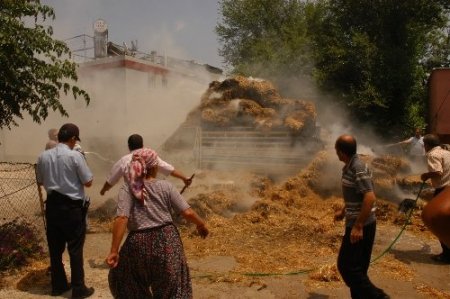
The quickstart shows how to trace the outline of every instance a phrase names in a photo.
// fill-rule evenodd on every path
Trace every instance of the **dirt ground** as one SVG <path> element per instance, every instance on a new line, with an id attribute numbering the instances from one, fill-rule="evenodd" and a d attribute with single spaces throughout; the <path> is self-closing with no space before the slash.
<path id="1" fill-rule="evenodd" d="M 334 208 L 343 200 L 335 196 L 323 198 L 311 190 L 311 182 L 318 179 L 306 171 L 279 184 L 271 184 L 267 178 L 255 178 L 245 174 L 238 176 L 233 172 L 233 178 L 210 173 L 198 174 L 195 182 L 184 195 L 196 211 L 207 219 L 211 234 L 204 240 L 197 236 L 193 227 L 179 225 L 191 273 L 194 295 L 195 299 L 231 298 L 350 298 L 348 289 L 340 279 L 335 267 L 343 226 L 342 222 L 333 223 Z M 429 257 L 440 252 L 439 243 L 424 227 L 420 219 L 420 211 L 415 211 L 410 224 L 390 251 L 370 266 L 369 275 L 373 282 L 393 298 L 450 298 L 450 265 L 436 264 Z M 87 284 L 96 288 L 93 298 L 112 298 L 107 283 L 108 269 L 103 262 L 109 251 L 111 236 L 109 230 L 110 222 L 98 223 L 92 220 L 85 246 L 85 272 Z M 50 298 L 50 280 L 47 272 L 48 260 L 43 260 L 3 278 L 0 291 L 0 298 Z M 396 218 L 396 208 L 380 199 L 379 204 L 377 234 L 374 247 L 373 258 L 380 256 L 400 232 L 402 225 Z M 99 205 L 98 202 L 90 213 L 92 217 L 98 214 Z M 64 257 L 67 272 L 70 273 L 68 257 L 66 253 Z M 58 298 L 70 298 L 70 291 Z M 317 164 L 309 169 L 318 169 Z"/>
<path id="2" fill-rule="evenodd" d="M 249 277 L 234 273 L 233 279 L 226 278 L 238 265 L 234 256 L 210 256 L 200 259 L 190 258 L 190 252 L 186 249 L 193 282 L 194 298 L 204 299 L 211 298 L 349 298 L 349 291 L 341 281 L 321 282 L 313 280 L 307 274 Z M 406 232 L 390 253 L 381 258 L 379 262 L 370 267 L 370 277 L 376 285 L 382 288 L 393 298 L 450 298 L 450 266 L 436 264 L 429 259 L 430 254 L 437 253 L 439 249 L 437 241 L 431 240 L 424 241 L 410 232 Z M 112 298 L 107 285 L 108 268 L 104 265 L 103 261 L 108 251 L 112 236 L 108 233 L 94 233 L 88 234 L 85 249 L 85 262 L 86 280 L 89 285 L 94 286 L 96 290 L 93 298 Z M 27 271 L 22 271 L 8 278 L 7 286 L 0 290 L 0 298 L 55 298 L 48 295 L 50 291 L 49 278 L 45 271 L 46 263 L 42 262 L 35 265 Z M 379 226 L 375 249 L 375 256 L 383 250 L 399 232 L 390 226 Z M 329 263 L 333 263 L 336 255 L 324 257 L 310 256 L 314 260 L 325 260 Z M 70 298 L 70 291 L 60 297 L 61 298 Z M 69 265 L 68 256 L 65 254 L 65 264 Z M 402 267 L 401 275 L 395 272 Z M 208 242 L 207 238 L 197 242 Z"/>

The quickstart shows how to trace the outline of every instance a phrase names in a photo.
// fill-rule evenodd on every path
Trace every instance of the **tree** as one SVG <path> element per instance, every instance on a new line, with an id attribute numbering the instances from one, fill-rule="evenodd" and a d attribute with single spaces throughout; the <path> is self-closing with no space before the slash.
<path id="1" fill-rule="evenodd" d="M 311 30 L 316 33 L 312 35 L 314 56 L 316 65 L 315 74 L 317 81 L 323 89 L 339 93 L 342 100 L 351 110 L 356 118 L 375 125 L 383 133 L 389 128 L 402 128 L 406 131 L 410 131 L 412 127 L 423 125 L 426 106 L 426 86 L 424 82 L 428 70 L 421 63 L 427 55 L 426 50 L 439 47 L 431 36 L 446 25 L 445 2 L 437 0 L 392 1 L 388 0 L 365 1 L 353 0 L 331 0 L 324 2 L 327 7 L 319 22 L 314 22 L 317 26 Z"/>
<path id="2" fill-rule="evenodd" d="M 278 75 L 307 74 L 311 72 L 311 66 L 308 52 L 306 17 L 305 15 L 307 4 L 296 0 L 246 0 L 242 1 L 224 0 L 219 3 L 222 16 L 222 21 L 215 27 L 223 48 L 219 52 L 224 58 L 226 63 L 234 67 L 233 72 L 248 75 L 268 77 L 273 77 Z"/>
<path id="3" fill-rule="evenodd" d="M 42 25 L 46 20 L 56 18 L 52 7 L 40 4 L 40 0 L 1 0 L 0 5 L 0 99 L 0 128 L 7 127 L 11 129 L 11 125 L 17 125 L 15 118 L 23 118 L 23 113 L 27 113 L 32 116 L 33 121 L 39 123 L 48 116 L 49 110 L 58 111 L 64 116 L 68 116 L 59 99 L 61 91 L 66 95 L 70 90 L 76 100 L 79 95 L 89 104 L 90 98 L 86 92 L 70 82 L 77 81 L 76 64 L 70 61 L 70 51 L 65 43 L 52 38 L 53 31 L 51 26 Z"/>
<path id="4" fill-rule="evenodd" d="M 234 72 L 267 77 L 283 75 L 288 76 L 299 74 L 312 77 L 322 90 L 335 95 L 335 99 L 349 109 L 354 119 L 373 125 L 382 133 L 391 132 L 393 128 L 410 132 L 411 127 L 424 125 L 427 99 L 426 79 L 432 67 L 449 65 L 448 36 L 445 31 L 449 7 L 448 0 L 413 0 L 409 1 L 375 0 L 368 1 L 354 0 L 319 0 L 311 1 L 289 0 L 222 0 L 220 4 L 222 19 L 215 29 L 222 43 L 221 54 L 227 63 L 234 67 Z"/>
<path id="5" fill-rule="evenodd" d="M 425 54 L 421 62 L 421 63 L 426 70 L 430 70 L 434 68 L 450 67 L 450 23 L 444 28 L 440 28 L 429 33 L 428 37 L 428 41 L 429 41 L 425 50 Z"/>

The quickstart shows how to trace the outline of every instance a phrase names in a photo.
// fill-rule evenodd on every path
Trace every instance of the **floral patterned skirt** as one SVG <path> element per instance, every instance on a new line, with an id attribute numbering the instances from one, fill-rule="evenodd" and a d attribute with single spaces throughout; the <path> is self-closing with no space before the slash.
<path id="1" fill-rule="evenodd" d="M 192 289 L 189 271 L 184 253 L 184 251 L 179 233 L 176 227 L 172 224 L 161 227 L 134 232 L 129 234 L 119 253 L 119 261 L 117 267 L 110 270 L 109 275 L 109 284 L 111 292 L 114 298 L 118 299 L 169 298 L 185 299 L 192 298 Z"/>

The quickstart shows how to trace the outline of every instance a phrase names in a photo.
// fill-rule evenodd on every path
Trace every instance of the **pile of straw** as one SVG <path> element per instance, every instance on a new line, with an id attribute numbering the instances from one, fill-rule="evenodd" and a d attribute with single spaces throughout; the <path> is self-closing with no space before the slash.
<path id="1" fill-rule="evenodd" d="M 331 287 L 339 285 L 339 276 L 333 266 L 322 265 L 334 265 L 341 239 L 344 223 L 333 221 L 334 211 L 342 207 L 343 201 L 340 196 L 329 195 L 325 200 L 319 191 L 322 179 L 326 176 L 326 167 L 335 157 L 326 152 L 320 152 L 305 169 L 281 183 L 275 184 L 269 180 L 260 177 L 248 182 L 252 189 L 238 188 L 222 192 L 214 191 L 191 198 L 193 204 L 206 218 L 211 233 L 207 241 L 199 239 L 193 226 L 185 226 L 181 228 L 187 255 L 196 258 L 211 256 L 233 256 L 238 264 L 231 274 L 221 274 L 220 281 L 244 281 L 242 274 L 280 274 L 315 269 L 309 277 L 312 283 L 332 282 Z M 397 214 L 396 206 L 381 200 L 378 204 L 377 217 L 379 222 L 400 227 L 403 223 L 394 223 L 393 220 Z M 222 209 L 228 210 L 243 198 L 250 194 L 260 197 L 248 211 L 224 218 Z M 412 271 L 409 267 L 404 267 L 387 259 L 380 262 L 383 266 L 383 271 L 389 272 L 398 280 L 410 279 Z M 420 220 L 414 214 L 410 230 L 423 235 L 428 233 L 421 228 Z M 339 182 L 340 168 L 334 174 Z M 215 176 L 210 172 L 208 177 Z"/>
<path id="2" fill-rule="evenodd" d="M 290 99 L 286 99 L 282 98 L 277 90 L 271 82 L 266 80 L 238 76 L 221 81 L 215 81 L 211 82 L 209 87 L 201 97 L 201 103 L 198 108 L 191 112 L 188 116 L 186 123 L 214 127 L 248 126 L 263 130 L 280 129 L 286 129 L 294 133 L 309 136 L 314 133 L 316 114 L 315 106 L 310 102 L 302 100 Z"/>

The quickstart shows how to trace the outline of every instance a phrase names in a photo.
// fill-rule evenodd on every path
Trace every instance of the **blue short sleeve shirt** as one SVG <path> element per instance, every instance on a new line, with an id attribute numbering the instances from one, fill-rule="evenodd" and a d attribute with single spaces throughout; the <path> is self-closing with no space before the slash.
<path id="1" fill-rule="evenodd" d="M 65 144 L 60 143 L 54 148 L 43 152 L 39 157 L 37 163 L 37 182 L 43 185 L 47 193 L 55 191 L 70 197 L 74 200 L 83 200 L 85 197 L 84 188 L 84 184 L 92 180 L 93 176 L 91 171 L 87 165 L 86 160 L 80 152 L 72 150 Z"/>

